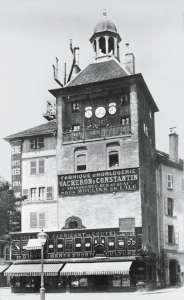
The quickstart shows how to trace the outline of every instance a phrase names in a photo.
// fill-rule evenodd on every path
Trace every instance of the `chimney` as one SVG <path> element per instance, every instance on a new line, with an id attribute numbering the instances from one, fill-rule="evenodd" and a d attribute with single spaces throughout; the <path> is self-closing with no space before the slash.
<path id="1" fill-rule="evenodd" d="M 134 53 L 130 51 L 130 47 L 129 43 L 126 43 L 125 46 L 126 46 L 125 61 L 124 63 L 126 68 L 129 72 L 131 75 L 135 74 L 135 57 Z"/>
<path id="2" fill-rule="evenodd" d="M 171 128 L 170 127 L 169 142 L 169 159 L 173 161 L 178 162 L 178 135 L 175 131 L 175 127 Z"/>

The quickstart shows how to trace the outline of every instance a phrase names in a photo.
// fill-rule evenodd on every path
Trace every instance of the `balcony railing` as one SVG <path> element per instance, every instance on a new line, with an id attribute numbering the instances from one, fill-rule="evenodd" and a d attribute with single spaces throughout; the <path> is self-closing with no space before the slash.
<path id="1" fill-rule="evenodd" d="M 81 140 L 85 140 L 92 139 L 109 137 L 116 136 L 120 136 L 127 135 L 131 133 L 131 126 L 129 125 L 123 125 L 125 126 L 107 127 L 103 127 L 92 129 L 87 129 L 83 131 L 76 131 L 64 132 L 63 135 L 63 141 L 66 142 L 76 141 Z"/>

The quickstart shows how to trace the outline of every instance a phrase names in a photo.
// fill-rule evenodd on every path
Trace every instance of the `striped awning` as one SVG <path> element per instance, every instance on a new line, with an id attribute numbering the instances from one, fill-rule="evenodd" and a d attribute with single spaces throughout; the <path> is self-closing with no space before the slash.
<path id="1" fill-rule="evenodd" d="M 42 240 L 40 239 L 29 239 L 28 244 L 22 248 L 26 249 L 24 250 L 38 250 L 42 248 Z"/>
<path id="2" fill-rule="evenodd" d="M 11 264 L 0 264 L 0 273 L 1 273 L 6 270 L 9 266 Z"/>
<path id="3" fill-rule="evenodd" d="M 15 277 L 30 276 L 40 276 L 41 274 L 41 264 L 13 264 L 6 270 L 4 274 L 7 276 Z M 63 264 L 52 263 L 48 264 L 44 264 L 44 275 L 47 276 L 55 276 L 59 275 L 59 272 Z"/>
<path id="4" fill-rule="evenodd" d="M 130 267 L 132 263 L 132 261 L 128 261 L 124 262 L 101 262 L 81 263 L 67 263 L 61 271 L 60 274 L 62 276 L 68 275 L 66 276 L 75 275 L 106 275 L 129 274 Z"/>

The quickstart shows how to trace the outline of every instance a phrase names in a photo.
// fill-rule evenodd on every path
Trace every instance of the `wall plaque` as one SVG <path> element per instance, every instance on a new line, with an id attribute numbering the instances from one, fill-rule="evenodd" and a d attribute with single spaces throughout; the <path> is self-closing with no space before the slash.
<path id="1" fill-rule="evenodd" d="M 125 169 L 118 169 L 102 171 L 81 173 L 67 174 L 58 176 L 58 191 L 60 196 L 74 196 L 86 194 L 96 194 L 105 193 L 122 192 L 120 191 L 129 192 L 133 192 L 139 189 L 139 168 L 129 168 Z"/>

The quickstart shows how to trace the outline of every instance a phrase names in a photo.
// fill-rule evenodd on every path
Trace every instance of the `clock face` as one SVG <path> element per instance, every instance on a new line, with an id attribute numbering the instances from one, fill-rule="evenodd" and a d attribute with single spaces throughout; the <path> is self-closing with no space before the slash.
<path id="1" fill-rule="evenodd" d="M 86 107 L 85 110 L 85 117 L 87 118 L 91 118 L 92 116 L 92 107 Z"/>
<path id="2" fill-rule="evenodd" d="M 100 107 L 96 108 L 95 112 L 95 116 L 98 118 L 103 118 L 104 117 L 106 113 L 106 109 L 103 107 Z"/>
<path id="3" fill-rule="evenodd" d="M 116 107 L 116 103 L 112 102 L 114 103 L 110 103 L 109 106 L 109 107 L 108 111 L 110 115 L 114 115 L 116 113 L 117 109 Z"/>

